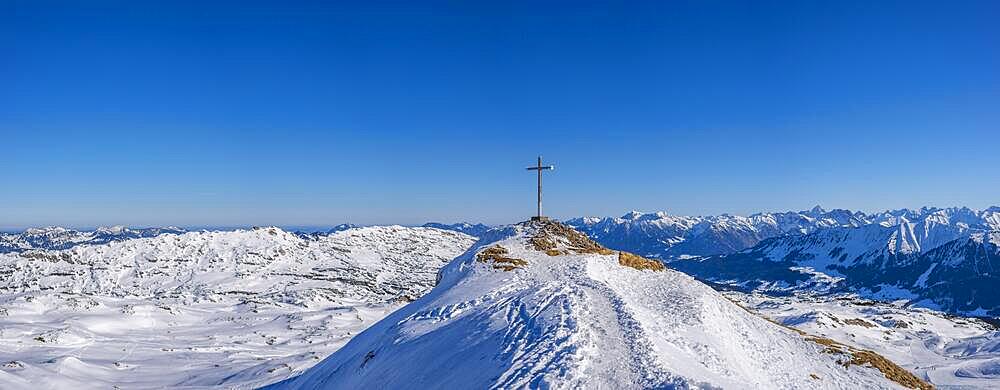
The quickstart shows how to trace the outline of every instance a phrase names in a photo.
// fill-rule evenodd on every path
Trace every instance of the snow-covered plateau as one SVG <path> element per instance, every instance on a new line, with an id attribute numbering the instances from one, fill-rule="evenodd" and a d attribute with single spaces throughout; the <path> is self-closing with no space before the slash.
<path id="1" fill-rule="evenodd" d="M 60 251 L 32 250 L 0 257 L 0 389 L 219 388 L 252 388 L 286 378 L 311 366 L 346 343 L 351 337 L 432 288 L 439 268 L 474 244 L 471 236 L 439 229 L 392 227 L 355 228 L 308 240 L 276 228 L 160 235 L 98 245 L 82 245 Z"/>

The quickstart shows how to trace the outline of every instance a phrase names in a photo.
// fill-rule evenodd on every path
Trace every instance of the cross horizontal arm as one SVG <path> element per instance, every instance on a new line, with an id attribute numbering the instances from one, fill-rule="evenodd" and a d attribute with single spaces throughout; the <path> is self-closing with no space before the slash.
<path id="1" fill-rule="evenodd" d="M 541 167 L 527 167 L 526 170 L 554 170 L 554 166 L 543 166 Z"/>

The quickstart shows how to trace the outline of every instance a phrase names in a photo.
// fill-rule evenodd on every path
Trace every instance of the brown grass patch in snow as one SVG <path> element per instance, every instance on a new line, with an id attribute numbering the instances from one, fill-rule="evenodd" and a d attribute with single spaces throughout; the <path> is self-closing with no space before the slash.
<path id="1" fill-rule="evenodd" d="M 813 342 L 822 345 L 826 347 L 823 351 L 824 353 L 835 354 L 842 354 L 845 352 L 841 349 L 842 345 L 839 343 L 828 338 L 820 337 L 806 337 L 805 340 Z"/>
<path id="2" fill-rule="evenodd" d="M 663 271 L 665 268 L 661 262 L 644 258 L 640 256 L 631 253 L 620 251 L 619 253 L 619 265 L 625 266 L 641 270 Z"/>
<path id="3" fill-rule="evenodd" d="M 476 255 L 476 259 L 480 262 L 492 264 L 493 268 L 505 271 L 510 271 L 528 264 L 526 260 L 508 257 L 506 256 L 509 252 L 503 247 L 498 245 L 494 245 L 483 250 Z"/>
<path id="4" fill-rule="evenodd" d="M 529 240 L 530 248 L 543 252 L 550 256 L 557 256 L 569 254 L 587 254 L 612 255 L 616 252 L 601 245 L 573 228 L 552 220 L 545 219 L 526 222 L 529 226 L 537 228 L 534 234 Z M 618 259 L 620 265 L 642 270 L 664 271 L 665 267 L 661 262 L 645 258 L 631 253 L 618 251 Z"/>
<path id="5" fill-rule="evenodd" d="M 531 246 L 536 250 L 545 252 L 550 255 L 555 256 L 561 243 L 567 248 L 565 252 L 561 250 L 559 254 L 566 254 L 567 251 L 580 254 L 594 254 L 610 255 L 615 252 L 604 247 L 583 234 L 570 227 L 558 222 L 550 220 L 534 220 L 527 223 L 532 224 L 537 226 L 537 230 L 534 236 L 529 239 Z"/>
<path id="6" fill-rule="evenodd" d="M 877 369 L 884 374 L 886 378 L 895 382 L 905 387 L 913 389 L 928 390 L 933 389 L 932 385 L 924 381 L 880 355 L 872 351 L 866 350 L 860 350 L 851 352 L 851 360 L 844 363 L 845 368 L 851 365 L 868 366 Z"/>
<path id="7" fill-rule="evenodd" d="M 844 355 L 849 355 L 849 360 L 839 361 L 845 368 L 855 365 L 874 368 L 881 372 L 886 378 L 904 387 L 913 389 L 928 390 L 933 389 L 933 386 L 919 378 L 882 356 L 870 350 L 862 350 L 854 348 L 824 337 L 808 337 L 805 339 L 827 347 L 822 352 L 833 354 Z"/>

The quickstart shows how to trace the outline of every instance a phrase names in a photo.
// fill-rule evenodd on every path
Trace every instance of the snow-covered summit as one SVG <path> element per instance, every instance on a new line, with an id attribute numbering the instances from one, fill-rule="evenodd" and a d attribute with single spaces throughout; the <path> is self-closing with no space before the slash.
<path id="1" fill-rule="evenodd" d="M 927 385 L 875 354 L 853 349 L 825 339 L 812 338 L 753 315 L 705 285 L 681 273 L 662 268 L 660 263 L 622 252 L 611 251 L 570 228 L 556 222 L 534 221 L 490 230 L 474 247 L 442 269 L 438 285 L 427 295 L 385 318 L 350 341 L 346 346 L 300 376 L 277 384 L 273 388 L 627 388 L 890 388 Z"/>

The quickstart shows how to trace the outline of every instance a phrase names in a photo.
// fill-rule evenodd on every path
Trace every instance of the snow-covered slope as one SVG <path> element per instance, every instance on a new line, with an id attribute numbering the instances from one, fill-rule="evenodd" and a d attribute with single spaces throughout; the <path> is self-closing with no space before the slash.
<path id="1" fill-rule="evenodd" d="M 782 296 L 759 294 L 747 294 L 729 291 L 724 294 L 752 310 L 781 323 L 812 334 L 830 338 L 859 348 L 873 350 L 897 363 L 941 389 L 993 389 L 1000 380 L 1000 332 L 993 326 L 978 320 L 947 315 L 941 312 L 904 306 L 901 302 L 886 303 L 869 301 L 850 295 L 819 295 L 800 293 Z"/>
<path id="2" fill-rule="evenodd" d="M 439 269 L 475 242 L 469 235 L 435 229 L 391 226 L 350 229 L 307 240 L 277 228 L 161 235 L 101 245 L 77 246 L 65 251 L 37 251 L 0 255 L 0 363 L 0 388 L 73 388 L 256 387 L 302 371 L 347 342 L 352 336 L 394 310 L 419 297 L 433 286 Z"/>
<path id="3" fill-rule="evenodd" d="M 56 250 L 67 249 L 79 245 L 96 245 L 139 238 L 152 237 L 167 233 L 183 233 L 184 229 L 174 227 L 158 228 L 146 228 L 136 229 L 119 226 L 112 227 L 102 227 L 92 231 L 80 231 L 58 227 L 32 228 L 19 233 L 0 233 L 0 253 L 19 252 L 34 249 L 43 249 Z"/>
<path id="4" fill-rule="evenodd" d="M 1000 317 L 1000 266 L 1000 231 L 974 233 L 968 237 L 952 241 L 921 255 L 918 260 L 906 268 L 905 275 L 897 284 L 912 291 L 921 298 L 933 302 L 939 307 L 945 310 L 979 316 Z"/>
<path id="5" fill-rule="evenodd" d="M 301 376 L 276 384 L 273 388 L 323 389 L 360 388 L 797 388 L 894 388 L 900 385 L 867 364 L 876 361 L 900 382 L 917 386 L 925 384 L 883 359 L 826 340 L 811 338 L 755 316 L 689 276 L 663 268 L 658 262 L 607 250 L 559 223 L 534 221 L 488 232 L 474 248 L 442 269 L 440 283 L 427 295 L 383 319 Z"/>

